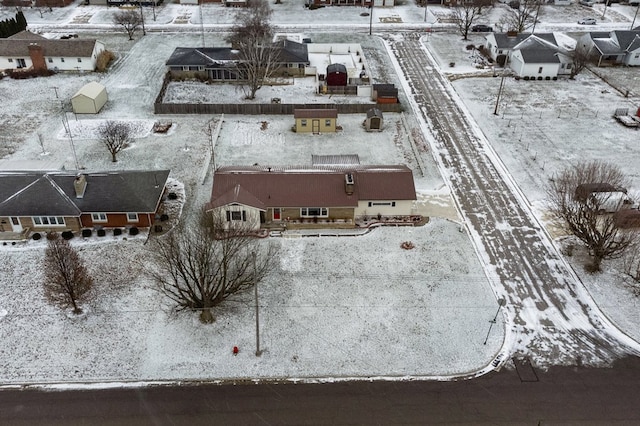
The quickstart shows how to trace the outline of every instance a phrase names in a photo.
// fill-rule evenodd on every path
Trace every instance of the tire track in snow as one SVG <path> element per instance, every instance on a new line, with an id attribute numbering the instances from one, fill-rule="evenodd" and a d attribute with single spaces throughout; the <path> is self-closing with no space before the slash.
<path id="1" fill-rule="evenodd" d="M 451 181 L 451 187 L 478 247 L 480 255 L 499 278 L 492 283 L 497 294 L 507 300 L 506 311 L 515 336 L 512 347 L 506 348 L 512 356 L 530 358 L 535 365 L 542 366 L 579 363 L 594 365 L 608 364 L 615 359 L 639 351 L 637 344 L 617 330 L 604 316 L 555 250 L 547 235 L 528 210 L 523 209 L 517 190 L 505 180 L 490 151 L 459 105 L 452 86 L 437 70 L 437 66 L 424 49 L 418 37 L 410 36 L 391 42 L 391 47 L 411 89 L 411 94 L 434 138 L 434 151 L 440 155 L 439 161 Z"/>

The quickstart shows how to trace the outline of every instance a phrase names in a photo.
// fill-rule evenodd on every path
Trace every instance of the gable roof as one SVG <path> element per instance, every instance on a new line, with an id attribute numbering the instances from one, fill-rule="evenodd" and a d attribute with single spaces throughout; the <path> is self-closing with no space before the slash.
<path id="1" fill-rule="evenodd" d="M 103 85 L 97 82 L 89 82 L 77 91 L 72 97 L 72 99 L 81 96 L 85 96 L 91 99 L 95 99 L 106 89 Z"/>
<path id="2" fill-rule="evenodd" d="M 169 173 L 168 169 L 158 171 L 119 171 L 99 173 L 71 172 L 0 172 L 0 216 L 26 216 L 49 215 L 76 216 L 86 212 L 121 212 L 152 213 L 156 211 Z M 87 185 L 83 198 L 76 198 L 74 186 L 74 182 L 79 173 L 86 176 Z"/>
<path id="3" fill-rule="evenodd" d="M 277 207 L 356 207 L 359 200 L 416 200 L 415 187 L 411 170 L 404 165 L 378 166 L 355 166 L 318 167 L 310 166 L 278 168 L 255 166 L 222 167 L 215 172 L 211 200 L 205 208 L 209 210 L 235 202 L 261 209 Z M 352 174 L 355 184 L 353 193 L 348 195 L 345 189 L 345 176 L 348 173 Z"/>
<path id="4" fill-rule="evenodd" d="M 531 38 L 543 41 L 553 46 L 557 46 L 558 44 L 553 33 L 536 33 L 535 35 L 528 33 L 522 33 L 512 36 L 507 33 L 493 33 L 487 37 L 493 36 L 496 42 L 496 47 L 500 49 L 512 49 L 527 39 Z"/>
<path id="5" fill-rule="evenodd" d="M 524 63 L 560 63 L 557 53 L 553 50 L 544 48 L 527 48 L 518 50 L 521 52 Z"/>
<path id="6" fill-rule="evenodd" d="M 95 39 L 49 39 L 24 31 L 9 38 L 4 39 L 0 39 L 0 56 L 29 56 L 29 51 L 28 46 L 32 44 L 36 44 L 42 47 L 45 57 L 91 57 L 93 53 L 95 46 L 98 41 Z"/>
<path id="7" fill-rule="evenodd" d="M 589 33 L 589 36 L 593 42 L 595 47 L 603 55 L 622 55 L 636 50 L 640 48 L 640 31 L 636 30 L 618 30 L 610 32 L 593 32 Z"/>

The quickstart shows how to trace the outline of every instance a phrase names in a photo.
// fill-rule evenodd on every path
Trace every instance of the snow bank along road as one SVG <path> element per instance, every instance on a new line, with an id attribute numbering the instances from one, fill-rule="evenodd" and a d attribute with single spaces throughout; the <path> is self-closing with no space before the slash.
<path id="1" fill-rule="evenodd" d="M 505 299 L 507 333 L 504 347 L 495 364 L 510 357 L 527 358 L 537 366 L 580 363 L 588 365 L 602 365 L 629 353 L 640 354 L 640 346 L 617 329 L 601 312 L 573 272 L 558 254 L 548 236 L 528 209 L 524 198 L 469 115 L 464 113 L 462 104 L 448 81 L 439 71 L 435 62 L 416 34 L 390 40 L 390 47 L 408 84 L 407 93 L 418 115 L 422 118 L 444 176 L 450 185 L 480 256 L 484 260 L 497 297 Z"/>

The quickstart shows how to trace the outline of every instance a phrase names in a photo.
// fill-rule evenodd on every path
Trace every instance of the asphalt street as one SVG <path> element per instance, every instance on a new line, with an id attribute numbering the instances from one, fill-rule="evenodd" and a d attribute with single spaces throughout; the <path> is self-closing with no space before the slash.
<path id="1" fill-rule="evenodd" d="M 543 371 L 524 365 L 491 373 L 476 379 L 451 382 L 410 381 L 402 382 L 351 382 L 316 384 L 255 384 L 249 383 L 227 384 L 186 384 L 182 386 L 157 386 L 128 389 L 45 391 L 32 389 L 0 391 L 0 425 L 124 425 L 415 425 L 462 424 L 486 425 L 640 425 L 640 358 L 628 358 L 616 362 L 612 368 L 556 367 Z"/>

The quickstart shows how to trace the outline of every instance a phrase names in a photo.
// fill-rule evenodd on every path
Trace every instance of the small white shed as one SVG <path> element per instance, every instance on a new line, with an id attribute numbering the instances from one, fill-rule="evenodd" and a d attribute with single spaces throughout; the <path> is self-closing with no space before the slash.
<path id="1" fill-rule="evenodd" d="M 73 96 L 71 100 L 73 111 L 74 113 L 85 114 L 97 114 L 106 103 L 108 99 L 106 88 L 98 82 L 90 82 L 84 86 Z"/>

